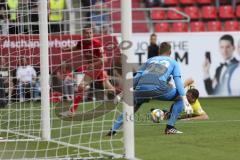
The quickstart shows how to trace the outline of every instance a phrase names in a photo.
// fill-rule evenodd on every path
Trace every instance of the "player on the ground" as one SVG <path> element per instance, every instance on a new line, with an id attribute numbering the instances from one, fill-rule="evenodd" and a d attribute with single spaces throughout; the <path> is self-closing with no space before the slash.
<path id="1" fill-rule="evenodd" d="M 178 119 L 187 120 L 205 120 L 209 119 L 209 118 L 206 112 L 203 110 L 201 105 L 198 99 L 199 97 L 199 92 L 195 87 L 193 84 L 194 82 L 194 80 L 190 78 L 191 79 L 187 79 L 184 83 L 185 88 L 187 88 L 187 91 L 186 96 L 188 100 L 188 101 L 192 107 L 193 111 L 194 112 L 190 115 L 186 114 L 187 113 L 182 112 L 178 118 Z M 164 110 L 162 111 L 166 113 L 165 114 L 164 119 L 168 119 L 170 114 L 171 114 L 171 110 L 170 108 L 170 112 Z M 154 108 L 150 110 L 154 110 Z M 153 114 L 150 115 L 154 116 Z M 154 117 L 151 118 L 154 119 Z"/>
<path id="2" fill-rule="evenodd" d="M 188 101 L 191 105 L 193 110 L 193 112 L 190 116 L 192 117 L 190 117 L 184 113 L 181 114 L 179 118 L 179 119 L 196 120 L 205 120 L 209 119 L 209 118 L 206 112 L 203 110 L 201 105 L 198 99 L 199 97 L 199 91 L 195 88 L 194 84 L 194 80 L 190 78 L 191 79 L 187 79 L 184 83 L 185 88 L 187 88 L 187 92 L 186 94 Z"/>
<path id="3" fill-rule="evenodd" d="M 101 42 L 97 39 L 93 37 L 92 30 L 91 26 L 86 26 L 83 31 L 83 35 L 82 40 L 79 41 L 76 46 L 70 49 L 69 48 L 65 49 L 62 50 L 67 51 L 80 51 L 80 56 L 77 58 L 81 57 L 82 59 L 75 71 L 67 76 L 66 78 L 70 78 L 70 79 L 74 77 L 74 73 L 79 72 L 84 74 L 84 76 L 79 85 L 78 84 L 78 89 L 77 93 L 74 98 L 73 103 L 70 108 L 69 111 L 61 113 L 62 116 L 74 116 L 79 104 L 83 99 L 85 93 L 89 88 L 90 83 L 94 81 L 102 82 L 104 88 L 106 88 L 108 92 L 115 93 L 115 89 L 114 87 L 110 82 L 106 71 L 104 71 L 104 63 L 106 62 L 106 58 L 103 49 Z"/>
<path id="4" fill-rule="evenodd" d="M 148 59 L 146 63 L 138 70 L 135 76 L 133 81 L 134 93 L 134 111 L 136 112 L 140 107 L 143 103 L 148 102 L 152 99 L 167 101 L 174 101 L 171 114 L 169 119 L 165 130 L 165 134 L 172 134 L 183 133 L 175 128 L 175 124 L 179 115 L 182 111 L 183 107 L 187 113 L 191 113 L 192 109 L 190 105 L 187 100 L 185 92 L 183 83 L 181 77 L 180 69 L 178 63 L 174 59 L 170 58 L 171 52 L 171 45 L 166 42 L 162 42 L 160 46 L 159 56 Z M 108 133 L 107 136 L 113 136 L 123 123 L 123 112 L 117 119 L 114 124 L 112 128 Z M 173 76 L 176 88 L 173 87 L 168 84 L 168 80 L 170 76 Z"/>

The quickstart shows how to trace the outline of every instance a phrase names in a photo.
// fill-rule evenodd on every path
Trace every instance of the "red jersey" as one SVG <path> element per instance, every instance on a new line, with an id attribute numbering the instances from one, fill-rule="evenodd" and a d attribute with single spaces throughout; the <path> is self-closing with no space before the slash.
<path id="1" fill-rule="evenodd" d="M 93 79 L 96 80 L 104 80 L 108 78 L 107 74 L 104 70 L 103 65 L 104 63 L 102 58 L 106 57 L 105 56 L 105 54 L 103 52 L 101 41 L 95 38 L 91 38 L 93 39 L 88 41 L 86 40 L 82 40 L 78 42 L 76 47 L 77 47 L 78 50 L 81 50 L 81 55 L 83 59 L 82 61 L 83 63 L 74 71 L 77 72 L 81 72 L 87 75 Z M 91 65 L 93 63 L 101 61 L 103 63 L 96 66 L 94 66 L 92 70 L 87 69 L 89 64 Z"/>
<path id="2" fill-rule="evenodd" d="M 82 40 L 77 43 L 77 46 L 76 46 L 78 50 L 81 50 L 81 56 L 83 59 L 83 64 L 88 64 L 96 62 L 100 60 L 99 58 L 103 58 L 104 57 L 104 53 L 102 51 L 102 46 L 101 41 L 97 40 L 99 39 L 93 38 L 91 39 L 93 40 Z"/>
<path id="3" fill-rule="evenodd" d="M 109 78 L 108 77 L 108 76 L 106 71 L 98 69 L 93 71 L 90 71 L 86 68 L 88 68 L 88 65 L 83 65 L 81 66 L 80 66 L 77 68 L 76 69 L 74 72 L 79 72 L 84 74 L 90 77 L 94 80 L 98 80 L 103 81 Z M 72 79 L 73 77 L 73 72 L 69 73 L 68 73 L 66 77 L 69 79 Z"/>

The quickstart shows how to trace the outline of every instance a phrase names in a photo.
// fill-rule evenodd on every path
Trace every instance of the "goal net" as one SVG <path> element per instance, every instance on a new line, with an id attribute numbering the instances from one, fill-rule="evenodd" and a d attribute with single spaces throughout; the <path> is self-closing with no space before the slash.
<path id="1" fill-rule="evenodd" d="M 116 37 L 112 34 L 113 30 L 112 13 L 121 11 L 119 9 L 115 10 L 113 7 L 120 4 L 120 0 L 90 1 L 68 0 L 48 0 L 48 7 L 43 10 L 38 6 L 44 3 L 38 0 L 8 0 L 0 3 L 1 10 L 0 19 L 0 91 L 1 96 L 0 101 L 0 159 L 67 159 L 74 158 L 91 159 L 111 157 L 116 158 L 123 157 L 124 153 L 123 132 L 121 128 L 116 136 L 108 137 L 106 135 L 119 115 L 122 111 L 122 105 L 118 103 L 116 106 L 113 101 L 114 97 L 121 92 L 121 76 L 120 51 Z M 45 14 L 48 14 L 48 26 L 43 24 Z"/>

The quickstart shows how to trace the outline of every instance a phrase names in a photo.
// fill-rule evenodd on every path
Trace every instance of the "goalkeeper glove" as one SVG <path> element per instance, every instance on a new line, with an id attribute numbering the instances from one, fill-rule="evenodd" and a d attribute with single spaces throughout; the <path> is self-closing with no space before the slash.
<path id="1" fill-rule="evenodd" d="M 183 96 L 184 110 L 188 115 L 193 113 L 193 110 L 186 97 L 187 96 Z"/>

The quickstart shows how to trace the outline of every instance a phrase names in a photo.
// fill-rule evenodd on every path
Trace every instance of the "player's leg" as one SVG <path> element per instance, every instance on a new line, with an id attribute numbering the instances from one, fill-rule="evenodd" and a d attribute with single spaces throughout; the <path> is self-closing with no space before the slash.
<path id="1" fill-rule="evenodd" d="M 82 80 L 78 86 L 77 90 L 78 90 L 75 96 L 74 97 L 72 104 L 70 105 L 70 109 L 67 111 L 59 114 L 66 117 L 70 117 L 74 116 L 78 108 L 79 103 L 83 101 L 83 98 L 85 93 L 88 88 L 89 84 L 93 81 L 91 77 L 87 75 L 84 75 L 83 79 Z"/>
<path id="2" fill-rule="evenodd" d="M 156 90 L 156 86 L 152 85 L 146 85 L 142 84 L 138 85 L 136 84 L 138 83 L 133 83 L 137 85 L 137 87 L 133 87 L 135 88 L 134 93 L 134 97 L 133 95 L 134 101 L 134 113 L 136 113 L 139 109 L 143 103 L 147 102 L 154 97 L 158 97 L 159 96 L 158 92 L 150 92 Z M 117 130 L 122 126 L 123 122 L 123 114 L 121 114 L 117 119 L 114 124 L 111 130 L 107 135 L 108 136 L 110 136 L 116 133 Z"/>
<path id="3" fill-rule="evenodd" d="M 25 101 L 24 89 L 23 84 L 22 82 L 19 82 L 17 87 L 19 98 L 20 103 L 21 102 Z"/>
<path id="4" fill-rule="evenodd" d="M 124 116 L 123 113 L 121 113 L 116 120 L 113 125 L 109 132 L 108 132 L 106 136 L 112 136 L 116 134 L 119 129 L 123 124 L 123 120 Z M 137 112 L 141 105 L 137 105 L 135 106 L 134 107 L 134 113 Z"/>
<path id="5" fill-rule="evenodd" d="M 134 113 L 136 113 L 139 109 L 143 103 L 148 102 L 149 102 L 150 99 L 145 97 L 141 97 L 141 94 L 136 94 L 136 93 L 135 91 L 133 98 L 134 96 Z M 118 129 L 123 125 L 123 120 L 124 116 L 122 112 L 118 117 L 116 121 L 114 123 L 111 129 L 107 134 L 106 136 L 112 136 L 116 134 Z"/>
<path id="6" fill-rule="evenodd" d="M 109 77 L 106 71 L 102 70 L 99 70 L 98 74 L 97 75 L 97 80 L 102 82 L 104 93 L 104 99 L 108 99 L 109 97 L 110 95 L 112 100 L 115 97 L 116 93 L 116 89 L 111 83 L 109 80 Z"/>
<path id="7" fill-rule="evenodd" d="M 110 82 L 108 79 L 104 79 L 106 80 L 103 80 L 104 95 L 104 100 L 108 100 L 109 98 L 109 96 L 114 97 L 116 92 L 115 89 L 115 88 Z"/>
<path id="8" fill-rule="evenodd" d="M 78 86 L 78 90 L 77 94 L 74 98 L 72 108 L 71 106 L 70 111 L 74 113 L 74 111 L 75 113 L 77 109 L 80 102 L 83 100 L 84 94 L 88 89 L 89 84 L 93 81 L 92 78 L 87 75 L 86 76 L 85 74 L 83 79 Z"/>
<path id="9" fill-rule="evenodd" d="M 115 91 L 115 87 L 110 83 L 109 79 L 105 79 L 103 82 L 104 89 L 107 89 L 108 92 L 110 92 L 114 93 Z"/>
<path id="10" fill-rule="evenodd" d="M 74 91 L 73 88 L 74 87 L 73 80 L 67 79 L 65 79 L 64 82 L 64 94 L 66 97 L 68 101 L 72 100 L 73 97 L 72 96 Z"/>
<path id="11" fill-rule="evenodd" d="M 165 94 L 166 96 L 160 98 L 162 98 L 166 100 L 174 100 L 174 102 L 172 106 L 171 105 L 171 110 L 167 124 L 165 131 L 166 134 L 170 134 L 183 133 L 179 131 L 175 128 L 175 126 L 176 122 L 179 116 L 183 109 L 184 103 L 183 105 L 183 100 L 180 96 L 179 98 L 176 88 L 171 88 L 169 89 L 167 94 Z"/>
<path id="12" fill-rule="evenodd" d="M 174 103 L 172 107 L 172 111 L 168 120 L 167 125 L 165 131 L 166 134 L 170 134 L 181 133 L 183 132 L 178 131 L 177 129 L 176 131 L 175 125 L 178 118 L 183 109 L 183 101 L 180 97 L 179 99 L 177 99 Z"/>
<path id="13" fill-rule="evenodd" d="M 154 91 L 159 94 L 159 96 L 153 99 L 168 101 L 169 101 L 173 100 L 174 102 L 171 108 L 172 111 L 169 117 L 165 131 L 166 134 L 183 133 L 175 129 L 175 124 L 178 118 L 180 113 L 182 112 L 183 106 L 184 105 L 183 102 L 182 98 L 178 97 L 178 94 L 177 89 L 170 86 L 164 82 L 163 82 L 159 84 L 160 88 Z"/>

